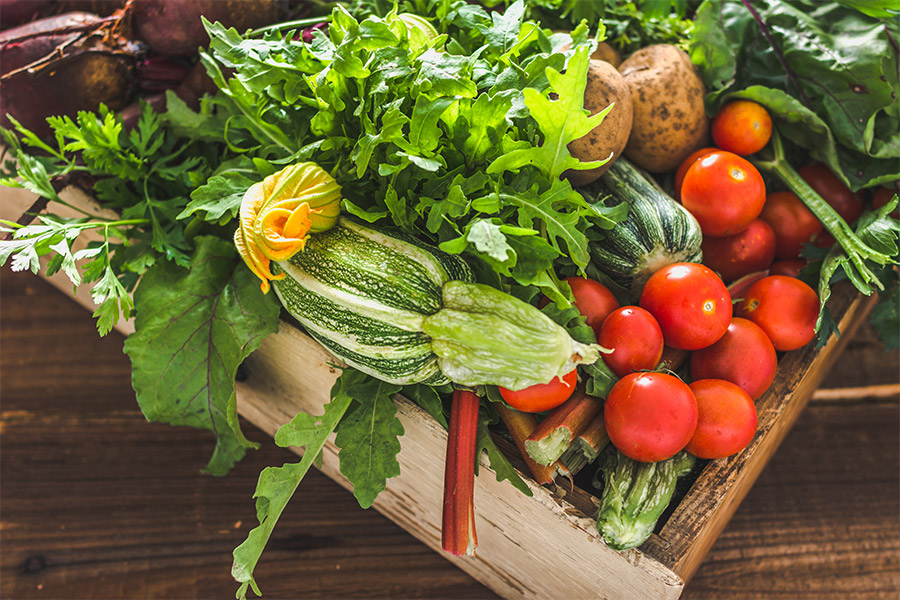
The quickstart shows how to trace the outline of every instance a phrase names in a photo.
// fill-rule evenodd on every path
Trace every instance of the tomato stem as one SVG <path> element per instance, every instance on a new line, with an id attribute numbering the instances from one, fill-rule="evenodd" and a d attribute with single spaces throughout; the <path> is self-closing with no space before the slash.
<path id="1" fill-rule="evenodd" d="M 474 520 L 474 472 L 476 453 L 480 399 L 475 393 L 469 390 L 455 389 L 452 398 L 445 470 L 442 522 L 442 549 L 456 556 L 464 555 L 473 556 L 477 545 L 477 539 Z"/>
<path id="2" fill-rule="evenodd" d="M 525 447 L 525 440 L 534 432 L 538 425 L 538 421 L 534 414 L 523 412 L 509 408 L 498 402 L 494 405 L 535 480 L 540 484 L 544 485 L 552 483 L 557 470 L 554 465 L 548 466 L 537 463 L 530 457 Z"/>
<path id="3" fill-rule="evenodd" d="M 846 253 L 850 262 L 859 274 L 847 273 L 849 277 L 860 291 L 869 296 L 874 290 L 873 285 L 882 291 L 883 285 L 877 276 L 865 263 L 867 259 L 881 266 L 893 262 L 891 257 L 873 249 L 863 242 L 843 219 L 797 172 L 785 159 L 783 144 L 777 129 L 773 129 L 772 146 L 774 157 L 770 160 L 754 160 L 755 165 L 760 169 L 774 174 L 788 187 L 819 220 Z M 850 268 L 849 263 L 845 268 Z"/>
<path id="4" fill-rule="evenodd" d="M 585 391 L 583 385 L 579 385 L 571 397 L 564 403 L 549 413 L 525 442 L 526 451 L 535 462 L 549 466 L 558 460 L 571 444 L 574 438 L 582 432 L 601 409 L 601 399 L 588 395 Z"/>

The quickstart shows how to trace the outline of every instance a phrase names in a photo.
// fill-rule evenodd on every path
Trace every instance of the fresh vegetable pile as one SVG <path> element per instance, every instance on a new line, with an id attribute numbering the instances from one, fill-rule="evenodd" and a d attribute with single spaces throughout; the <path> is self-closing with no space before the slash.
<path id="1" fill-rule="evenodd" d="M 486 7 L 459 0 L 420 0 L 389 4 L 361 0 L 303 20 L 243 32 L 203 19 L 210 41 L 198 60 L 218 90 L 192 107 L 170 91 L 162 113 L 146 102 L 132 126 L 106 107 L 46 120 L 54 135 L 42 137 L 14 119 L 2 136 L 17 161 L 3 181 L 60 204 L 60 187 L 77 178 L 122 218 L 38 216 L 34 224 L 4 222 L 0 261 L 36 271 L 44 254 L 77 285 L 91 284 L 101 334 L 134 313 L 135 333 L 126 340 L 138 402 L 148 419 L 209 429 L 218 441 L 206 471 L 223 475 L 252 445 L 239 430 L 233 382 L 240 364 L 276 326 L 282 308 L 345 365 L 322 415 L 299 414 L 277 432 L 275 444 L 306 448 L 299 463 L 264 469 L 255 491 L 259 524 L 233 554 L 239 598 L 257 586 L 252 572 L 287 501 L 334 432 L 341 467 L 361 505 L 368 508 L 398 470 L 401 426 L 391 397 L 402 392 L 448 429 L 443 526 L 443 549 L 458 555 L 475 553 L 474 470 L 483 449 L 498 477 L 531 494 L 491 434 L 510 437 L 538 484 L 551 484 L 591 466 L 601 497 L 597 526 L 610 547 L 621 550 L 642 544 L 671 500 L 677 479 L 699 464 L 739 453 L 756 435 L 756 405 L 776 376 L 778 356 L 835 332 L 827 303 L 832 285 L 845 278 L 864 294 L 883 293 L 874 315 L 889 345 L 898 345 L 898 197 L 882 185 L 900 181 L 898 27 L 888 6 L 802 0 L 747 2 L 638 3 L 606 7 L 603 1 L 538 0 Z M 101 239 L 74 253 L 71 243 L 88 230 Z"/>

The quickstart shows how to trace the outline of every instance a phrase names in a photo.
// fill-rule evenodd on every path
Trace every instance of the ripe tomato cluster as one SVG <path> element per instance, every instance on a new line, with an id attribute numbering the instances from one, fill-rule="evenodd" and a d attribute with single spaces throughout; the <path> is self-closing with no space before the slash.
<path id="1" fill-rule="evenodd" d="M 771 273 L 796 277 L 807 261 L 800 254 L 806 244 L 823 248 L 830 247 L 835 241 L 823 228 L 821 223 L 794 193 L 787 191 L 767 191 L 758 170 L 743 157 L 754 154 L 767 144 L 772 133 L 772 121 L 766 109 L 757 103 L 745 100 L 735 100 L 724 105 L 712 121 L 711 132 L 715 146 L 703 148 L 688 156 L 679 167 L 675 175 L 676 196 L 697 219 L 704 234 L 703 247 L 704 263 L 730 282 L 752 273 L 769 269 Z M 865 197 L 862 191 L 854 193 L 823 164 L 813 163 L 799 168 L 799 174 L 849 225 L 864 212 Z M 878 188 L 873 193 L 873 207 L 885 203 L 892 194 L 887 188 Z"/>
<path id="2" fill-rule="evenodd" d="M 608 436 L 618 450 L 634 460 L 648 462 L 664 460 L 683 450 L 708 460 L 739 453 L 755 437 L 757 422 L 755 403 L 776 378 L 777 352 L 797 349 L 812 341 L 820 306 L 816 292 L 798 277 L 807 260 L 800 255 L 806 244 L 825 247 L 834 243 L 819 221 L 792 192 L 767 192 L 764 179 L 746 157 L 764 148 L 772 133 L 772 121 L 764 106 L 741 99 L 725 105 L 711 123 L 714 147 L 701 148 L 686 158 L 674 175 L 676 196 L 697 220 L 703 232 L 703 264 L 677 263 L 661 268 L 646 281 L 636 305 L 621 306 L 615 295 L 600 282 L 576 277 L 567 279 L 577 307 L 594 330 L 599 344 L 610 351 L 601 358 L 618 379 L 605 400 L 603 414 Z M 864 198 L 851 192 L 826 166 L 814 163 L 799 169 L 799 174 L 850 224 L 862 215 Z M 576 385 L 576 371 L 550 383 L 517 392 L 501 389 L 502 397 L 513 407 L 526 412 L 543 412 L 564 403 L 571 395 Z M 690 384 L 660 367 L 677 368 L 666 356 L 689 357 Z M 873 206 L 883 205 L 893 194 L 888 188 L 874 191 Z"/>
<path id="3" fill-rule="evenodd" d="M 577 307 L 594 330 L 599 344 L 612 351 L 603 355 L 603 361 L 620 380 L 612 388 L 604 404 L 604 420 L 610 440 L 627 457 L 646 462 L 663 460 L 684 449 L 702 458 L 718 458 L 737 453 L 747 445 L 756 433 L 755 401 L 766 391 L 774 379 L 777 363 L 776 351 L 782 337 L 791 340 L 804 333 L 796 328 L 796 315 L 788 314 L 784 320 L 779 305 L 773 303 L 769 281 L 800 281 L 784 277 L 769 277 L 759 281 L 761 291 L 745 294 L 752 309 L 744 311 L 742 302 L 733 311 L 732 296 L 720 277 L 706 266 L 694 263 L 675 263 L 656 271 L 645 284 L 637 305 L 620 306 L 616 296 L 600 282 L 581 278 L 567 278 Z M 573 371 L 561 379 L 515 392 L 501 388 L 502 397 L 514 408 L 527 412 L 545 412 L 565 402 L 574 391 L 577 374 Z M 671 373 L 659 370 L 662 358 L 667 350 L 690 356 L 691 385 Z M 778 285 L 773 289 L 776 296 L 786 292 Z M 769 338 L 769 330 L 779 341 L 777 345 Z"/>

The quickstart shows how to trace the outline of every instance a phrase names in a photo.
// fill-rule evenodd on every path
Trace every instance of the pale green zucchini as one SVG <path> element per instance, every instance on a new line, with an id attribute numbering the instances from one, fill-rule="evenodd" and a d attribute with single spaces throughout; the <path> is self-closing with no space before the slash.
<path id="1" fill-rule="evenodd" d="M 403 385 L 417 383 L 436 385 L 451 382 L 469 386 L 498 385 L 517 390 L 567 374 L 579 364 L 595 362 L 599 357 L 596 346 L 581 344 L 537 308 L 497 289 L 474 283 L 471 270 L 462 259 L 403 235 L 381 231 L 342 217 L 332 229 L 310 236 L 305 248 L 272 269 L 287 276 L 271 282 L 283 306 L 326 348 L 349 365 L 385 381 Z"/>

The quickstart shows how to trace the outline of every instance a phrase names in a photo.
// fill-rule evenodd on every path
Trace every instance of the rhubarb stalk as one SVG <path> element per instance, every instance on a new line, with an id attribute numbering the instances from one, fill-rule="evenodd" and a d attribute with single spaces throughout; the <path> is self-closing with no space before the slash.
<path id="1" fill-rule="evenodd" d="M 586 393 L 583 385 L 579 385 L 571 398 L 551 412 L 525 442 L 526 451 L 538 464 L 551 465 L 559 459 L 572 442 L 574 438 L 586 428 L 588 424 L 601 409 L 601 400 Z"/>
<path id="2" fill-rule="evenodd" d="M 610 440 L 606 430 L 602 411 L 595 416 L 584 430 L 575 438 L 570 446 L 563 454 L 559 461 L 572 476 L 576 474 L 587 465 L 595 461 L 600 452 L 608 445 Z"/>
<path id="3" fill-rule="evenodd" d="M 445 472 L 442 523 L 442 549 L 457 556 L 464 554 L 474 556 L 477 540 L 474 519 L 474 470 L 480 399 L 476 394 L 468 390 L 455 389 L 453 393 L 450 417 Z"/>
<path id="4" fill-rule="evenodd" d="M 525 447 L 525 440 L 534 432 L 538 425 L 537 418 L 532 414 L 519 411 L 509 408 L 499 403 L 495 403 L 495 407 L 534 478 L 541 485 L 553 483 L 556 470 L 553 466 L 541 465 L 534 461 L 528 454 Z"/>

